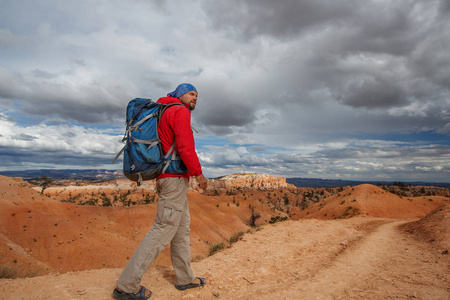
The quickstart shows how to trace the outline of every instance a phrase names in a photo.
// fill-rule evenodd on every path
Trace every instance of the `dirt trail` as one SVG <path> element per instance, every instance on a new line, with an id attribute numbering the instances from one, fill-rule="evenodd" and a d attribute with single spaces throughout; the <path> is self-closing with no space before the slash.
<path id="1" fill-rule="evenodd" d="M 154 291 L 153 299 L 394 299 L 448 299 L 450 293 L 449 256 L 441 253 L 442 251 L 416 239 L 410 234 L 402 232 L 398 226 L 406 221 L 386 219 L 358 217 L 353 219 L 326 221 L 313 219 L 309 220 L 290 221 L 264 226 L 259 230 L 246 234 L 243 239 L 226 250 L 191 265 L 197 275 L 208 277 L 208 284 L 203 288 L 180 292 L 173 287 L 174 279 L 173 271 L 168 267 L 151 267 L 145 275 L 142 283 Z M 8 280 L 0 280 L 0 299 L 109 299 L 121 269 L 104 269 L 24 279 Z"/>
<path id="2" fill-rule="evenodd" d="M 397 229 L 405 221 L 394 222 L 379 225 L 373 232 L 369 232 L 358 241 L 354 242 L 316 273 L 312 278 L 296 283 L 288 290 L 263 297 L 268 299 L 272 296 L 291 298 L 293 289 L 299 291 L 298 295 L 306 298 L 323 299 L 379 299 L 394 298 L 445 299 L 449 298 L 448 283 L 448 259 L 446 260 L 425 245 L 418 243 Z"/>
<path id="3" fill-rule="evenodd" d="M 396 230 L 397 226 L 404 222 L 394 222 L 380 225 L 376 230 L 363 237 L 360 241 L 347 248 L 331 262 L 329 267 L 327 266 L 319 271 L 311 280 L 304 282 L 311 294 L 313 292 L 319 296 L 323 291 L 323 286 L 328 286 L 329 294 L 335 298 L 341 297 L 346 300 L 351 296 L 355 297 L 355 292 L 359 295 L 361 291 L 368 290 L 373 290 L 368 285 L 373 285 L 374 281 L 380 279 L 384 281 L 379 283 L 385 284 L 390 281 L 386 278 L 380 278 L 380 271 L 386 272 L 388 267 L 395 269 L 399 268 L 398 263 L 399 257 L 403 252 L 404 256 L 407 248 L 401 241 L 403 239 Z M 396 258 L 392 260 L 390 253 L 395 253 Z M 369 292 L 364 298 L 370 297 L 372 292 Z M 389 270 L 388 274 L 392 274 L 392 270 Z"/>

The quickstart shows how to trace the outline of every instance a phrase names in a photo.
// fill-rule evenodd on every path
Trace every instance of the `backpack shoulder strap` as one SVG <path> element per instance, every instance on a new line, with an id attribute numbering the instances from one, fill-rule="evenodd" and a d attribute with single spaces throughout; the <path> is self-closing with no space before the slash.
<path id="1" fill-rule="evenodd" d="M 164 112 L 169 108 L 175 106 L 183 106 L 184 108 L 184 105 L 180 103 L 170 103 L 166 104 L 161 104 L 161 106 L 159 110 L 158 109 L 157 123 L 159 127 L 160 120 Z"/>

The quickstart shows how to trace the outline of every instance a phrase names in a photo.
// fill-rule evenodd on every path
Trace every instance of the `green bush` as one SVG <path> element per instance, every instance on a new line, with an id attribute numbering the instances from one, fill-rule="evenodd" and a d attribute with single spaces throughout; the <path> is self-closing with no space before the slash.
<path id="1" fill-rule="evenodd" d="M 270 219 L 269 224 L 273 224 L 279 222 L 285 221 L 289 218 L 288 217 L 274 216 L 276 217 L 271 217 L 271 221 Z"/>
<path id="2" fill-rule="evenodd" d="M 209 252 L 209 256 L 211 256 L 215 254 L 217 252 L 225 248 L 225 244 L 223 242 L 221 243 L 215 244 L 210 247 Z"/>
<path id="3" fill-rule="evenodd" d="M 240 238 L 241 237 L 244 235 L 244 232 L 240 231 L 241 232 L 236 233 L 231 236 L 229 241 L 230 243 L 231 244 L 232 244 L 238 241 Z"/>

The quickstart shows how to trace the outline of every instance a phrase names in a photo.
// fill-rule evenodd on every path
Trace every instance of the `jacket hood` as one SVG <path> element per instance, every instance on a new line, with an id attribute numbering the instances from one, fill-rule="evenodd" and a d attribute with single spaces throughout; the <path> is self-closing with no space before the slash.
<path id="1" fill-rule="evenodd" d="M 183 104 L 186 108 L 190 109 L 189 108 L 188 104 L 184 104 L 179 98 L 172 97 L 170 96 L 166 96 L 168 97 L 163 97 L 158 100 L 157 103 L 166 104 L 174 103 L 178 103 Z"/>

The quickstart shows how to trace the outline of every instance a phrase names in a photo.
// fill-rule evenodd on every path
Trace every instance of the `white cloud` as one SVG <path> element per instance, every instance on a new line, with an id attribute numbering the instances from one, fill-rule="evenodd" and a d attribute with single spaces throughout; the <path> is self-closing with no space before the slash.
<path id="1" fill-rule="evenodd" d="M 34 167 L 37 161 L 51 162 L 58 152 L 56 166 L 80 165 L 84 156 L 88 164 L 106 164 L 107 158 L 119 145 L 113 144 L 112 137 L 121 135 L 126 103 L 134 97 L 160 98 L 172 90 L 181 82 L 192 82 L 199 89 L 199 103 L 192 115 L 193 126 L 200 131 L 203 145 L 209 137 L 214 146 L 202 147 L 199 155 L 209 173 L 256 170 L 283 175 L 334 176 L 353 177 L 406 176 L 428 178 L 447 178 L 449 160 L 447 154 L 449 129 L 450 57 L 448 53 L 450 24 L 447 7 L 438 0 L 424 1 L 368 1 L 363 4 L 352 0 L 336 2 L 292 1 L 280 5 L 271 1 L 245 0 L 234 6 L 225 1 L 96 1 L 59 2 L 26 0 L 4 2 L 0 15 L 0 108 L 3 130 L 0 138 L 2 158 L 12 169 L 14 164 L 11 153 L 14 149 L 27 149 L 28 164 Z M 10 124 L 10 117 L 21 116 L 21 122 Z M 113 126 L 113 133 L 93 127 L 102 128 Z M 221 144 L 213 143 L 220 136 Z"/>
<path id="2" fill-rule="evenodd" d="M 14 164 L 26 164 L 43 165 L 55 167 L 62 163 L 69 165 L 75 168 L 90 167 L 95 167 L 96 164 L 104 164 L 108 161 L 111 161 L 122 146 L 120 142 L 121 136 L 110 134 L 109 130 L 103 130 L 88 128 L 67 123 L 61 123 L 54 125 L 41 124 L 22 127 L 4 115 L 0 113 L 0 143 L 1 155 L 8 158 L 12 157 L 14 162 L 4 161 L 3 169 L 9 169 L 14 168 Z M 63 158 L 71 158 L 72 162 L 59 162 Z M 92 161 L 98 161 L 93 166 Z M 41 158 L 45 155 L 45 159 Z"/>

